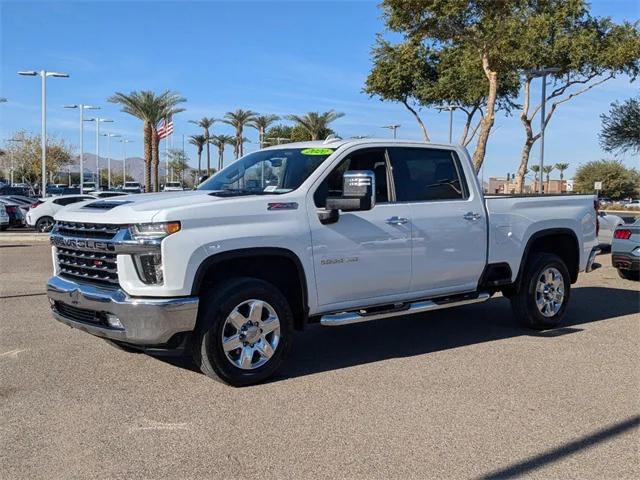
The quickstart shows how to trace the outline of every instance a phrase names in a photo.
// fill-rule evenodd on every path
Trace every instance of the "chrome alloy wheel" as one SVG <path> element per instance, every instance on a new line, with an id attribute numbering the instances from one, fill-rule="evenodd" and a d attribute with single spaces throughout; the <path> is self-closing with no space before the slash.
<path id="1" fill-rule="evenodd" d="M 536 287 L 536 304 L 539 311 L 544 317 L 552 317 L 560 311 L 563 303 L 565 294 L 563 278 L 559 270 L 554 267 L 548 267 L 540 273 Z"/>
<path id="2" fill-rule="evenodd" d="M 253 370 L 266 364 L 274 354 L 280 341 L 280 321 L 273 307 L 265 301 L 255 299 L 251 299 L 243 302 L 235 307 L 227 317 L 222 330 L 222 344 L 226 357 L 235 367 L 245 370 Z"/>

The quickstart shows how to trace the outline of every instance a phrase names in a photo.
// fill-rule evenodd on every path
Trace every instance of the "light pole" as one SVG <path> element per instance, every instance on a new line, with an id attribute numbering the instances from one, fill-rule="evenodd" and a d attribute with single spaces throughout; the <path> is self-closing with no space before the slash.
<path id="1" fill-rule="evenodd" d="M 540 164 L 539 162 L 540 170 L 539 194 L 544 194 L 544 184 L 542 180 L 542 175 L 544 164 L 544 150 L 545 120 L 546 112 L 545 114 L 546 106 L 546 78 L 548 74 L 559 72 L 561 69 L 557 67 L 548 67 L 537 70 L 531 70 L 524 72 L 529 76 L 533 78 L 542 77 L 541 96 L 541 111 L 540 109 L 541 116 L 540 118 L 541 122 L 540 143 Z"/>
<path id="2" fill-rule="evenodd" d="M 65 105 L 64 108 L 75 109 L 79 109 L 80 115 L 80 166 L 79 164 L 80 172 L 80 193 L 83 193 L 83 189 L 84 183 L 83 179 L 84 175 L 84 110 L 92 110 L 99 109 L 101 107 L 82 104 L 75 104 L 71 105 Z"/>
<path id="3" fill-rule="evenodd" d="M 84 120 L 88 122 L 94 121 L 96 125 L 96 159 L 95 182 L 95 186 L 98 191 L 100 187 L 99 153 L 99 149 L 100 127 L 100 123 L 106 122 L 107 123 L 113 123 L 113 120 L 99 117 L 87 119 Z"/>
<path id="4" fill-rule="evenodd" d="M 449 144 L 453 143 L 452 142 L 453 122 L 453 111 L 458 108 L 457 106 L 453 105 L 445 105 L 441 107 L 436 108 L 440 111 L 448 111 L 449 113 Z"/>
<path id="5" fill-rule="evenodd" d="M 134 141 L 124 138 L 118 141 L 123 144 L 123 188 L 124 188 L 126 181 L 126 145 L 127 143 L 131 143 Z"/>
<path id="6" fill-rule="evenodd" d="M 65 73 L 55 72 L 51 72 L 44 70 L 38 71 L 19 71 L 18 74 L 24 76 L 41 76 L 41 149 L 42 165 L 41 169 L 42 179 L 41 194 L 43 198 L 46 196 L 46 77 L 68 78 L 70 76 Z"/>
<path id="7" fill-rule="evenodd" d="M 393 131 L 393 138 L 396 139 L 396 130 L 402 126 L 399 124 L 391 124 L 389 125 L 383 126 L 380 128 L 384 128 L 389 129 Z"/>
<path id="8" fill-rule="evenodd" d="M 10 185 L 13 186 L 14 182 L 14 157 L 13 150 L 11 150 L 10 155 Z M 23 139 L 13 138 L 7 140 L 8 142 L 21 143 L 24 141 Z"/>
<path id="9" fill-rule="evenodd" d="M 107 170 L 108 168 L 108 173 L 107 177 L 108 179 L 107 183 L 108 187 L 108 190 L 111 190 L 111 138 L 117 137 L 121 137 L 121 135 L 112 133 L 103 133 L 102 136 L 104 136 L 108 138 L 108 165 Z"/>
<path id="10" fill-rule="evenodd" d="M 7 102 L 7 98 L 3 97 L 0 97 L 0 103 L 5 103 Z"/>

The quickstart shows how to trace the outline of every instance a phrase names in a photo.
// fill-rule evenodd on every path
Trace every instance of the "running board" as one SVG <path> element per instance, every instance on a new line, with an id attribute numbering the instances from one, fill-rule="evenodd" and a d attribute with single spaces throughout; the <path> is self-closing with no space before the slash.
<path id="1" fill-rule="evenodd" d="M 438 303 L 431 300 L 421 301 L 408 304 L 401 308 L 386 311 L 377 313 L 363 314 L 356 311 L 325 315 L 320 318 L 321 325 L 328 326 L 338 326 L 369 321 L 405 315 L 420 313 L 453 307 L 483 302 L 489 299 L 491 295 L 487 293 L 480 293 L 477 297 Z"/>

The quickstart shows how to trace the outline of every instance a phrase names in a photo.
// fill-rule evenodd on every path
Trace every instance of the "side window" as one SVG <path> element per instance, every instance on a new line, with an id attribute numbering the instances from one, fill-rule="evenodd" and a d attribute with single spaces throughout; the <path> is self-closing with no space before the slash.
<path id="1" fill-rule="evenodd" d="M 422 148 L 393 147 L 389 149 L 393 171 L 396 195 L 398 201 L 428 201 L 464 199 L 468 197 L 465 180 L 457 157 L 453 151 Z"/>
<path id="2" fill-rule="evenodd" d="M 69 204 L 69 199 L 67 198 L 59 198 L 61 199 L 54 200 L 53 203 L 58 205 L 65 206 Z"/>
<path id="3" fill-rule="evenodd" d="M 341 196 L 343 193 L 343 174 L 348 170 L 372 170 L 375 174 L 376 196 L 376 203 L 385 203 L 389 201 L 388 182 L 387 183 L 388 174 L 385 149 L 371 148 L 373 149 L 366 149 L 358 150 L 350 154 L 337 165 L 322 182 L 314 194 L 314 201 L 317 208 L 324 208 L 326 205 L 326 198 L 330 196 Z"/>

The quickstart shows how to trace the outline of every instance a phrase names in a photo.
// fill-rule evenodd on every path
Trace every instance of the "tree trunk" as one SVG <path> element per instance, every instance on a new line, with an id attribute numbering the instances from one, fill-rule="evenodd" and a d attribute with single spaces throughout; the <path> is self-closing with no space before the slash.
<path id="1" fill-rule="evenodd" d="M 223 163 L 224 149 L 225 145 L 223 142 L 222 144 L 219 148 L 218 153 L 218 171 L 220 171 L 223 167 Z"/>
<path id="2" fill-rule="evenodd" d="M 239 156 L 242 157 L 243 155 L 244 150 L 243 147 L 243 129 L 242 125 L 241 125 L 238 130 L 238 138 L 239 152 Z"/>
<path id="3" fill-rule="evenodd" d="M 200 151 L 202 150 L 198 151 L 198 176 L 202 175 L 201 174 L 201 169 L 202 151 Z"/>
<path id="4" fill-rule="evenodd" d="M 152 126 L 150 122 L 146 121 L 145 120 L 143 129 L 144 137 L 144 172 L 145 192 L 151 192 L 151 174 L 152 152 Z"/>
<path id="5" fill-rule="evenodd" d="M 423 133 L 424 139 L 427 142 L 431 141 L 430 140 L 427 130 L 425 126 L 417 112 L 409 105 L 407 101 L 403 101 L 404 106 L 411 112 L 417 121 Z"/>
<path id="6" fill-rule="evenodd" d="M 497 97 L 498 81 L 497 72 L 491 70 L 487 53 L 483 51 L 482 60 L 483 69 L 488 80 L 489 84 L 489 94 L 487 99 L 486 114 L 481 123 L 481 127 L 476 148 L 473 155 L 473 162 L 476 172 L 479 171 L 483 163 L 489 136 L 494 123 L 495 115 L 495 105 Z"/>
<path id="7" fill-rule="evenodd" d="M 207 164 L 207 174 L 209 177 L 211 173 L 210 152 L 209 131 L 209 129 L 208 128 L 205 129 L 206 143 Z"/>
<path id="8" fill-rule="evenodd" d="M 520 194 L 524 193 L 525 176 L 528 164 L 528 161 L 531 149 L 533 145 L 533 141 L 528 138 L 523 147 L 521 154 L 521 158 L 519 167 L 517 172 L 516 181 L 516 192 Z"/>
<path id="9" fill-rule="evenodd" d="M 152 162 L 151 175 L 152 191 L 157 192 L 159 191 L 159 181 L 158 177 L 159 169 L 159 146 L 160 140 L 157 131 L 154 126 L 152 129 Z"/>

